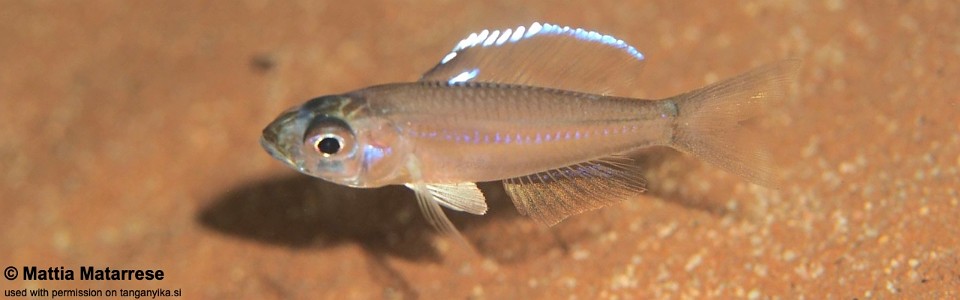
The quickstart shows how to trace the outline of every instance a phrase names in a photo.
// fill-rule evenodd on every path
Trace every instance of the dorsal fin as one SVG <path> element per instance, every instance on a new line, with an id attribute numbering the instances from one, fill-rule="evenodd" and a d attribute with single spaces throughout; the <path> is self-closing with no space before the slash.
<path id="1" fill-rule="evenodd" d="M 529 216 L 546 225 L 553 225 L 570 216 L 591 210 L 597 209 L 640 194 L 645 191 L 645 181 L 640 174 L 640 170 L 628 157 L 616 155 L 592 161 L 580 163 L 554 170 L 547 171 L 522 177 L 503 180 L 505 189 L 521 214 Z"/>
<path id="2" fill-rule="evenodd" d="M 612 36 L 582 29 L 543 23 L 533 23 L 532 25 L 500 30 L 486 30 L 471 34 L 460 42 L 432 69 L 423 75 L 420 81 L 440 81 L 453 83 L 469 81 L 492 82 L 535 86 L 601 94 L 628 96 L 632 85 L 642 69 L 644 56 L 632 46 Z"/>

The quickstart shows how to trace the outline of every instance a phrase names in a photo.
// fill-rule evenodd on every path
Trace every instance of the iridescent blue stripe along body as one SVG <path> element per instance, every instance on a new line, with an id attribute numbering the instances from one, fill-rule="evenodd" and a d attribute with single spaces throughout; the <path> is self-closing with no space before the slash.
<path id="1" fill-rule="evenodd" d="M 490 181 L 522 176 L 566 166 L 576 162 L 592 160 L 640 147 L 668 143 L 673 125 L 675 112 L 667 105 L 655 101 L 642 102 L 553 89 L 488 83 L 428 83 L 376 86 L 353 94 L 367 100 L 370 110 L 389 120 L 413 147 L 413 154 L 419 162 L 422 179 L 430 182 L 443 183 Z M 400 178 L 404 183 L 411 178 Z"/>

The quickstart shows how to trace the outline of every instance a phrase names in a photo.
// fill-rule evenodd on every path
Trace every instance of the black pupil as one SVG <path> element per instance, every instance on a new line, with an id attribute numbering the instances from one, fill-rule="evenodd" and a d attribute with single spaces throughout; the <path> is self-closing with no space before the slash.
<path id="1" fill-rule="evenodd" d="M 331 154 L 329 155 L 335 154 L 342 148 L 338 139 L 331 137 L 325 137 L 319 141 L 317 147 L 319 151 L 325 154 Z"/>

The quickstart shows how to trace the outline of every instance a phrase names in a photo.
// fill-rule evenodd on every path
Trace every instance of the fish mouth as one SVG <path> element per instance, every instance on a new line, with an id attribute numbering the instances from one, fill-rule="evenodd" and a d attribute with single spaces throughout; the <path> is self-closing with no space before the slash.
<path id="1" fill-rule="evenodd" d="M 288 148 L 290 146 L 281 142 L 284 140 L 281 135 L 285 134 L 285 129 L 289 128 L 296 119 L 297 113 L 297 109 L 292 109 L 284 112 L 266 127 L 263 129 L 260 141 L 261 147 L 276 159 L 292 166 L 296 164 L 292 161 L 292 156 Z"/>
<path id="2" fill-rule="evenodd" d="M 263 149 L 269 153 L 272 157 L 285 163 L 292 166 L 293 162 L 291 160 L 288 152 L 280 150 L 283 149 L 277 147 L 275 138 L 268 138 L 266 134 L 260 138 L 260 143 Z"/>

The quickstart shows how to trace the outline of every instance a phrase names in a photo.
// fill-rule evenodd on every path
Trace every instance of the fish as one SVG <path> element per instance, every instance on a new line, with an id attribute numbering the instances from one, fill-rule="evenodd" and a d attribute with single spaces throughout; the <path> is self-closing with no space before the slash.
<path id="1" fill-rule="evenodd" d="M 651 100 L 631 97 L 646 58 L 638 49 L 613 36 L 584 29 L 539 22 L 500 30 L 484 30 L 468 35 L 417 81 L 381 84 L 340 94 L 320 96 L 285 111 L 263 129 L 260 145 L 274 158 L 304 174 L 349 187 L 366 189 L 400 184 L 414 191 L 423 216 L 439 231 L 462 238 L 441 207 L 478 215 L 487 213 L 486 199 L 476 182 L 500 181 L 519 212 L 549 226 L 579 213 L 604 207 L 642 194 L 648 186 L 631 154 L 652 146 L 666 146 L 685 152 L 758 185 L 775 188 L 780 180 L 768 151 L 752 130 L 745 129 L 742 122 L 765 114 L 786 97 L 787 89 L 799 70 L 799 60 L 787 59 L 758 67 L 752 71 L 668 98 Z"/>

